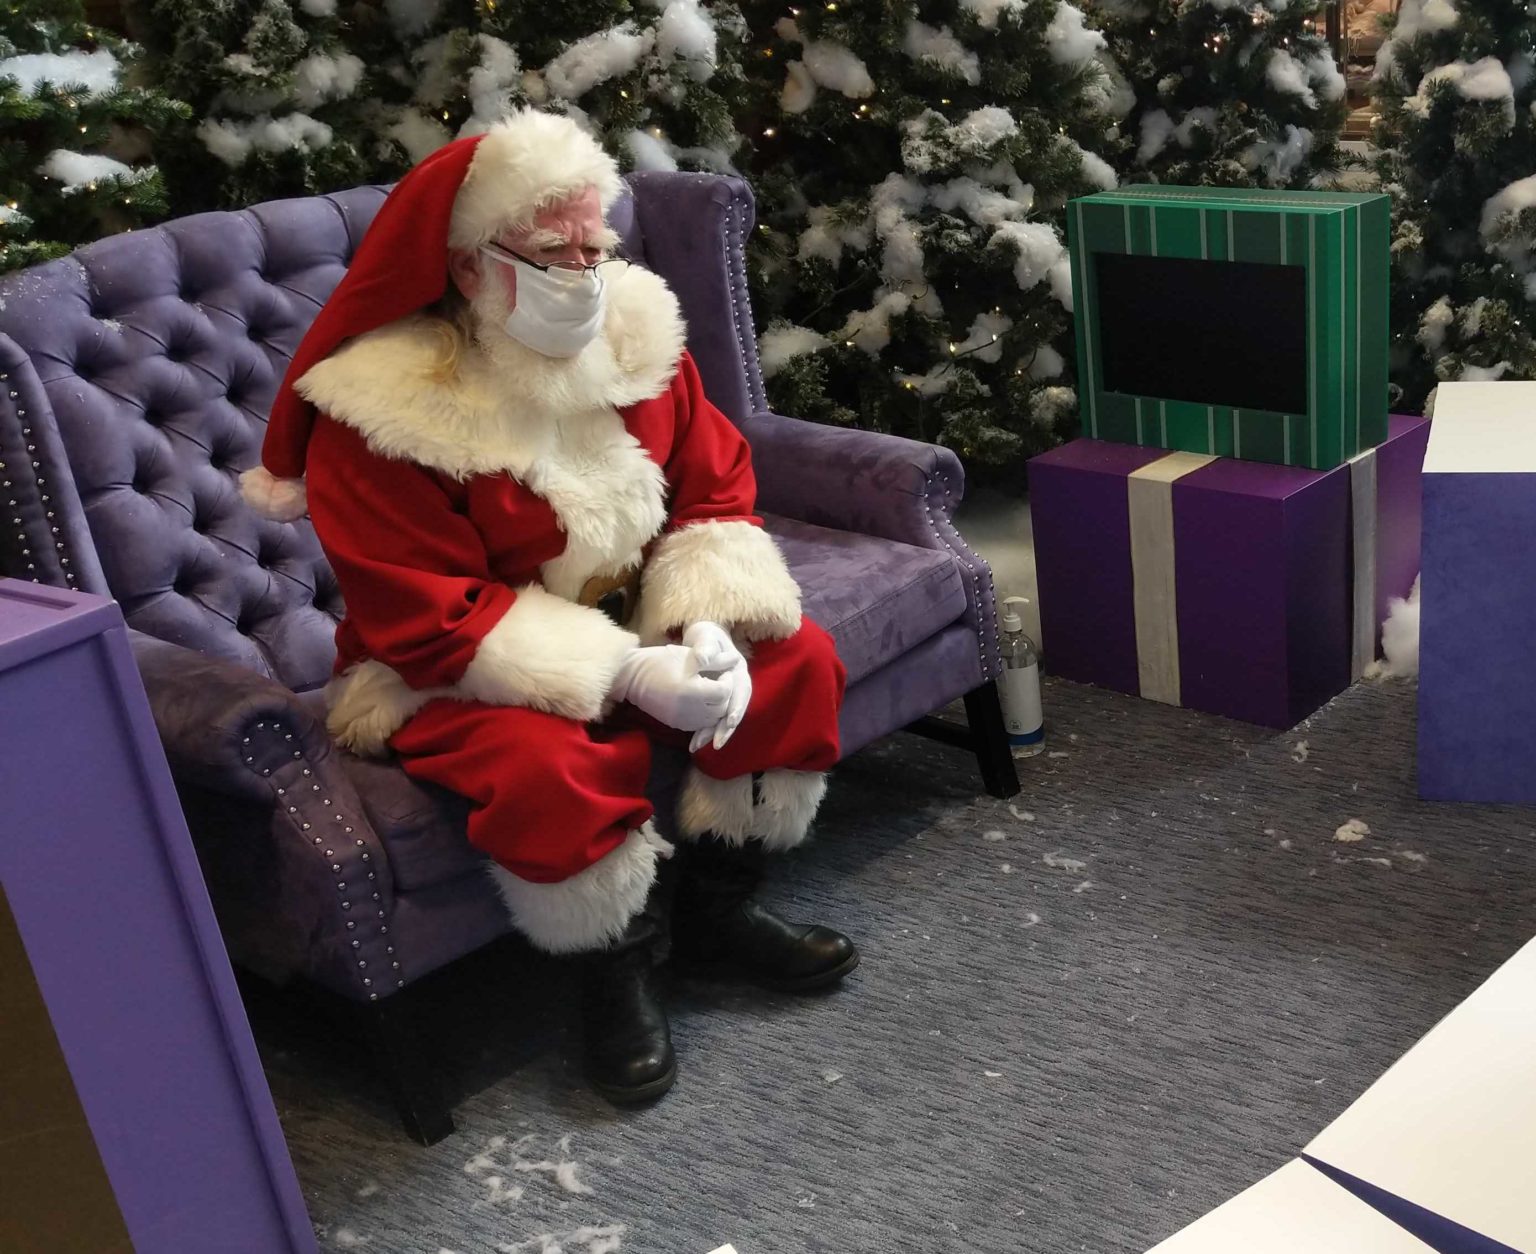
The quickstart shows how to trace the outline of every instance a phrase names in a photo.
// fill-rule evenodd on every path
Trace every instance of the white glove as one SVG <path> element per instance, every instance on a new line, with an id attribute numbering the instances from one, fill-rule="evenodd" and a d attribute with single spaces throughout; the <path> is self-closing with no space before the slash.
<path id="1" fill-rule="evenodd" d="M 729 680 L 701 674 L 693 649 L 682 644 L 636 648 L 624 658 L 610 692 L 614 701 L 627 701 L 667 726 L 690 733 L 714 727 L 728 711 L 733 690 Z"/>
<path id="2" fill-rule="evenodd" d="M 751 699 L 752 682 L 747 662 L 723 627 L 713 622 L 701 621 L 690 626 L 683 635 L 683 644 L 692 649 L 700 674 L 719 676 L 730 684 L 731 692 L 726 711 L 714 727 L 700 729 L 690 744 L 690 752 L 696 752 L 711 742 L 716 750 L 722 748 L 742 722 Z"/>

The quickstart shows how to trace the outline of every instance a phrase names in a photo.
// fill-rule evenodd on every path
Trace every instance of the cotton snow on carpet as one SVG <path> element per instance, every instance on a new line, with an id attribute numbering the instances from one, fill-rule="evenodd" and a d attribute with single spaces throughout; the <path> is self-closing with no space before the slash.
<path id="1" fill-rule="evenodd" d="M 462 1093 L 456 1137 L 427 1150 L 405 1141 L 359 1047 L 271 1009 L 256 1012 L 258 1036 L 322 1247 L 385 1254 L 702 1254 L 730 1241 L 741 1254 L 881 1254 L 888 1251 L 1137 1254 L 1282 1164 L 1536 930 L 1536 814 L 1511 808 L 1425 806 L 1413 797 L 1413 687 L 1397 681 L 1357 687 L 1287 736 L 1093 690 L 1052 683 L 1045 692 L 1053 754 L 1020 764 L 1026 790 L 1010 803 L 979 796 L 967 756 L 903 735 L 860 754 L 837 771 L 815 844 L 783 862 L 769 895 L 790 916 L 838 923 L 859 940 L 865 963 L 840 993 L 805 999 L 688 982 L 672 1002 L 682 1079 L 655 1108 L 619 1113 L 585 1090 L 557 965 L 508 946 L 478 957 L 440 983 L 438 1029 L 447 1078 Z"/>

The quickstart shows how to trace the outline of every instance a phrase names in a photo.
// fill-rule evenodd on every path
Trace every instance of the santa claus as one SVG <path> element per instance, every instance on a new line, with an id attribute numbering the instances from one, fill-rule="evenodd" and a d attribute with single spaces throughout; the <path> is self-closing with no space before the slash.
<path id="1" fill-rule="evenodd" d="M 677 1070 L 654 970 L 669 931 L 674 959 L 732 969 L 784 989 L 809 990 L 840 981 L 859 961 L 851 941 L 828 928 L 789 924 L 753 901 L 765 854 L 803 841 L 838 753 L 837 718 L 846 678 L 828 634 L 802 617 L 798 588 L 754 511 L 755 485 L 746 441 L 704 395 L 676 298 L 657 275 L 617 259 L 605 214 L 623 189 L 615 162 L 569 118 L 528 110 L 427 157 L 382 204 L 347 273 L 298 349 L 272 412 L 259 466 L 241 478 L 246 499 L 270 518 L 310 516 L 346 600 L 329 700 L 331 732 L 357 753 L 395 752 L 408 772 L 470 799 L 469 841 L 485 852 L 514 926 L 544 951 L 582 955 L 586 1063 L 595 1088 L 614 1100 L 648 1100 L 670 1089 Z M 690 751 L 677 814 L 679 854 L 656 833 L 645 793 L 654 742 L 673 737 Z"/>

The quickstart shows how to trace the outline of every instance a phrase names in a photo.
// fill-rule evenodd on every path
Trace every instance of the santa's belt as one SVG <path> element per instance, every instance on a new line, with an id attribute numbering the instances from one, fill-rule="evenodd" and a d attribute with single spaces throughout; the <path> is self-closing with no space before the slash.
<path id="1" fill-rule="evenodd" d="M 579 604 L 600 610 L 619 626 L 627 626 L 635 611 L 640 587 L 640 567 L 632 566 L 615 575 L 593 577 L 584 584 L 577 598 Z"/>

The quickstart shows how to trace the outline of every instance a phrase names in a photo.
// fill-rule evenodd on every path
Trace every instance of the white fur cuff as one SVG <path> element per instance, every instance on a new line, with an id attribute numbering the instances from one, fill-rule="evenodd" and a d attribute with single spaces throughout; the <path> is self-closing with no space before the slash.
<path id="1" fill-rule="evenodd" d="M 720 623 L 743 640 L 784 639 L 794 635 L 801 623 L 800 591 L 772 537 L 759 527 L 745 521 L 694 523 L 664 537 L 645 567 L 637 624 L 644 643 L 660 642 L 669 632 L 704 620 Z"/>
<path id="2" fill-rule="evenodd" d="M 327 728 L 341 746 L 361 756 L 378 757 L 386 755 L 388 739 L 432 698 L 453 694 L 448 689 L 422 690 L 411 688 L 395 670 L 369 658 L 350 667 L 326 684 Z"/>
<path id="3" fill-rule="evenodd" d="M 604 712 L 607 697 L 624 657 L 637 646 L 636 636 L 616 625 L 603 612 L 554 596 L 535 584 L 519 589 L 514 603 L 483 639 L 457 687 L 457 696 L 494 704 L 523 706 L 583 722 L 598 720 Z"/>
<path id="4" fill-rule="evenodd" d="M 765 772 L 758 785 L 758 801 L 754 804 L 751 776 L 743 775 L 727 780 L 715 780 L 691 766 L 679 797 L 677 815 L 680 835 L 692 840 L 709 833 L 734 844 L 758 838 L 770 852 L 791 849 L 804 842 L 826 790 L 827 777 L 824 773 L 777 770 Z"/>
<path id="5" fill-rule="evenodd" d="M 263 466 L 258 465 L 239 475 L 240 492 L 247 504 L 261 517 L 278 522 L 293 522 L 307 514 L 307 493 L 304 479 L 279 479 Z"/>
<path id="6" fill-rule="evenodd" d="M 563 881 L 542 884 L 525 881 L 495 863 L 489 869 L 516 928 L 541 950 L 555 954 L 599 950 L 621 936 L 631 918 L 641 910 L 655 880 L 657 859 L 671 856 L 672 848 L 648 823 L 630 833 L 623 843 L 598 862 Z"/>

